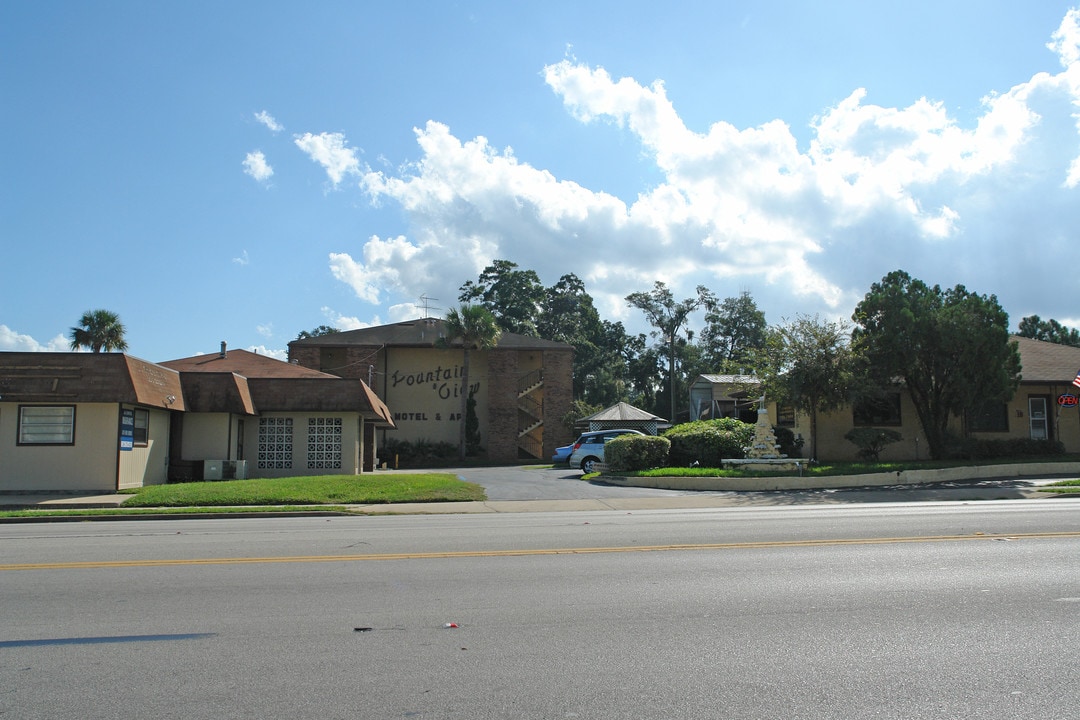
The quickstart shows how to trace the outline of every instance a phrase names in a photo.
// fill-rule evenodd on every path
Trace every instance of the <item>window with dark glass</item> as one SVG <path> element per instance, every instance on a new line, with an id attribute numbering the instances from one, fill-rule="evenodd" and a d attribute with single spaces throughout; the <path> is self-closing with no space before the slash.
<path id="1" fill-rule="evenodd" d="M 148 446 L 149 418 L 149 411 L 144 409 L 134 409 L 134 419 L 133 442 L 134 446 L 143 447 Z"/>
<path id="2" fill-rule="evenodd" d="M 1008 413 L 1007 403 L 990 403 L 980 408 L 968 409 L 968 427 L 973 432 L 1009 432 Z"/>
<path id="3" fill-rule="evenodd" d="M 853 407 L 854 425 L 878 427 L 883 426 L 898 426 L 902 425 L 900 396 L 898 392 L 860 399 Z"/>

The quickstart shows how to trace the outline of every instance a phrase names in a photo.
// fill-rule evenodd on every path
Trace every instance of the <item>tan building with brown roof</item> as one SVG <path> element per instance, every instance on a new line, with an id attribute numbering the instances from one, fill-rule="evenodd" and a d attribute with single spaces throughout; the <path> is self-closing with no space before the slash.
<path id="1" fill-rule="evenodd" d="M 966 427 L 973 438 L 1006 440 L 1023 439 L 1060 441 L 1068 453 L 1080 453 L 1080 389 L 1072 384 L 1080 368 L 1080 348 L 1013 336 L 1019 347 L 1022 367 L 1020 383 L 1012 399 L 1004 403 L 995 403 L 978 414 L 971 412 L 965 418 L 953 418 L 951 429 L 959 437 Z M 885 448 L 881 455 L 882 460 L 926 460 L 928 452 L 917 414 L 908 394 L 899 387 L 882 402 L 874 407 L 849 407 L 830 413 L 820 413 L 818 425 L 818 456 L 823 461 L 843 461 L 856 459 L 857 448 L 843 436 L 854 427 L 880 427 L 898 431 L 904 439 Z M 805 439 L 807 448 L 811 447 L 809 418 L 800 412 L 795 418 L 793 430 Z M 788 409 L 787 416 L 795 415 Z"/>
<path id="2" fill-rule="evenodd" d="M 374 428 L 394 426 L 389 409 L 362 380 L 348 380 L 242 350 L 227 351 L 223 342 L 221 352 L 155 364 L 120 353 L 0 353 L 0 492 L 34 491 L 107 492 L 176 480 L 356 473 L 374 468 Z"/>

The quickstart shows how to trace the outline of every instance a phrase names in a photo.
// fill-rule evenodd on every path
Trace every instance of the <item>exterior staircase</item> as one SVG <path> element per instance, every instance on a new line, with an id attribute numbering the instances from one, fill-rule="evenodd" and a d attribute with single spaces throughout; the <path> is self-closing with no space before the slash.
<path id="1" fill-rule="evenodd" d="M 533 458 L 541 458 L 543 450 L 543 393 L 544 379 L 543 368 L 526 374 L 519 378 L 517 406 L 518 414 L 518 444 L 519 456 Z"/>

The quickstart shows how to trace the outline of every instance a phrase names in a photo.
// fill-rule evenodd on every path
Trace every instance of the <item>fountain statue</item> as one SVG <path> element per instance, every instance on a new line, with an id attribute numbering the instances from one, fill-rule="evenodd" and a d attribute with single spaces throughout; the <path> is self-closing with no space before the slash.
<path id="1" fill-rule="evenodd" d="M 779 452 L 779 446 L 770 421 L 765 397 L 763 394 L 759 401 L 754 436 L 750 446 L 743 449 L 747 459 L 775 460 L 783 458 Z"/>

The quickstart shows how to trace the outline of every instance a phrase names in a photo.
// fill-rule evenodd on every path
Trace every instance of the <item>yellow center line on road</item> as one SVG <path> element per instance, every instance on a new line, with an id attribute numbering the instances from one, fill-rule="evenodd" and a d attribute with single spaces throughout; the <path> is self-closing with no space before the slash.
<path id="1" fill-rule="evenodd" d="M 674 551 L 785 548 L 941 542 L 981 540 L 1012 540 L 1080 537 L 1080 531 L 1040 533 L 949 535 L 901 537 L 775 541 L 656 545 L 542 549 L 386 553 L 380 554 L 214 558 L 122 560 L 116 561 L 84 561 L 14 564 L 0 564 L 0 571 L 141 567 L 290 563 L 343 562 L 494 557 L 508 557 Z"/>

